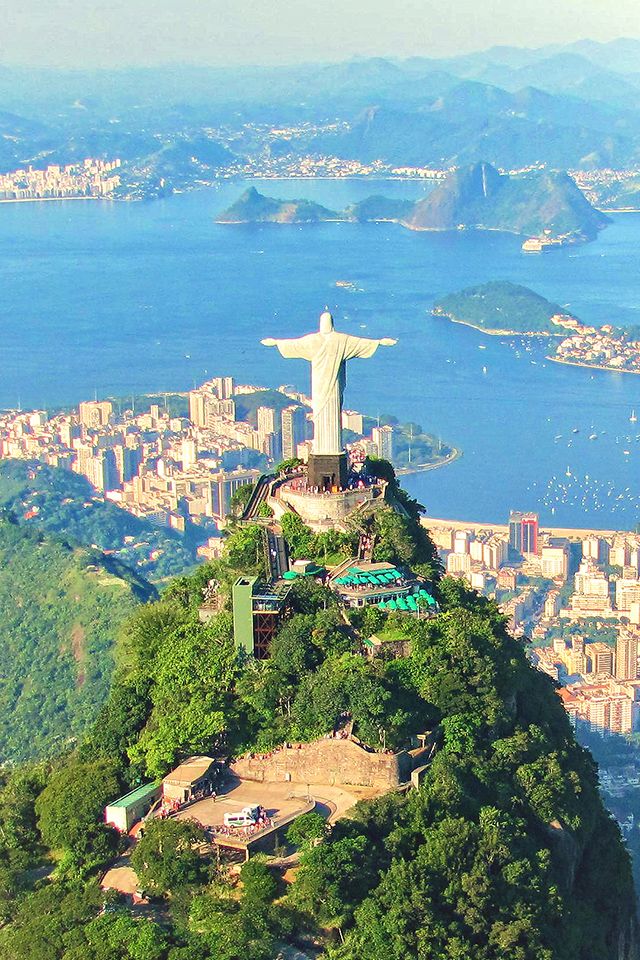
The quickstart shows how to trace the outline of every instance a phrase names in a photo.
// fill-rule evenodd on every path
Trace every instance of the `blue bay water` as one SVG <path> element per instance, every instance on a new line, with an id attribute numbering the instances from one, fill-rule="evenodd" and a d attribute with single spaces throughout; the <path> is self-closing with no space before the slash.
<path id="1" fill-rule="evenodd" d="M 228 372 L 243 382 L 309 388 L 305 363 L 285 360 L 260 345 L 261 336 L 296 336 L 313 328 L 325 303 L 333 310 L 339 328 L 366 336 L 398 336 L 398 345 L 350 366 L 346 404 L 371 414 L 388 413 L 416 421 L 464 450 L 463 458 L 446 468 L 404 478 L 405 486 L 436 515 L 500 522 L 511 508 L 538 510 L 546 523 L 624 528 L 640 521 L 640 425 L 628 422 L 632 408 L 640 412 L 640 377 L 566 367 L 544 360 L 548 343 L 489 337 L 429 315 L 435 297 L 467 285 L 500 278 L 519 282 L 566 306 L 587 322 L 640 323 L 640 215 L 619 215 L 594 244 L 541 256 L 523 256 L 518 238 L 494 233 L 417 234 L 392 224 L 216 225 L 213 217 L 236 198 L 245 185 L 227 182 L 221 187 L 142 204 L 79 202 L 0 205 L 0 406 L 47 407 L 98 396 L 190 388 L 208 377 Z M 309 197 L 336 209 L 374 192 L 415 198 L 429 188 L 427 184 L 347 181 L 270 181 L 257 187 L 275 197 Z M 334 287 L 337 279 L 351 280 L 364 289 L 361 294 Z"/>

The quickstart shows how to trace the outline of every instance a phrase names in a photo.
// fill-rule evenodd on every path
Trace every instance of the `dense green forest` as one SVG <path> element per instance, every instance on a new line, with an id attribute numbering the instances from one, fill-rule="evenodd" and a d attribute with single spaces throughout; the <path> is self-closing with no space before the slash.
<path id="1" fill-rule="evenodd" d="M 93 546 L 112 552 L 124 563 L 139 570 L 146 578 L 155 580 L 181 573 L 196 562 L 195 547 L 208 536 L 204 531 L 190 527 L 186 536 L 166 529 L 159 529 L 149 522 L 133 515 L 99 496 L 86 478 L 70 471 L 38 463 L 3 459 L 0 463 L 0 508 L 10 513 L 19 525 L 63 535 L 67 539 L 85 546 Z"/>
<path id="2" fill-rule="evenodd" d="M 435 315 L 448 317 L 454 321 L 490 331 L 560 334 L 561 329 L 549 321 L 553 315 L 567 313 L 560 305 L 553 303 L 526 287 L 506 281 L 494 281 L 446 295 L 434 304 L 433 311 Z"/>
<path id="3" fill-rule="evenodd" d="M 261 571 L 260 528 L 249 526 L 232 529 L 223 559 L 173 581 L 158 601 L 139 607 L 118 635 L 116 675 L 108 702 L 81 746 L 54 761 L 5 771 L 0 788 L 0 925 L 0 953 L 9 960 L 273 960 L 284 943 L 337 960 L 406 960 L 617 960 L 637 957 L 635 902 L 628 857 L 614 822 L 601 805 L 594 762 L 577 743 L 551 680 L 530 667 L 521 644 L 509 636 L 497 607 L 441 573 L 433 545 L 418 523 L 419 506 L 398 489 L 406 514 L 383 510 L 377 517 L 377 557 L 413 564 L 432 577 L 441 611 L 427 621 L 376 610 L 341 615 L 330 592 L 317 582 L 299 581 L 293 586 L 294 615 L 281 627 L 267 662 L 237 659 L 228 606 L 205 625 L 196 616 L 204 585 L 215 577 L 225 597 L 236 572 Z M 141 778 L 161 775 L 189 754 L 231 755 L 250 746 L 260 749 L 288 740 L 310 740 L 331 730 L 343 710 L 351 713 L 358 736 L 374 750 L 404 744 L 413 732 L 435 729 L 439 748 L 420 789 L 360 803 L 330 830 L 312 819 L 298 824 L 287 840 L 300 848 L 301 864 L 288 879 L 259 859 L 242 868 L 239 884 L 224 866 L 195 854 L 202 832 L 191 822 L 155 822 L 135 848 L 132 861 L 155 906 L 144 915 L 132 914 L 116 895 L 101 893 L 97 883 L 100 867 L 117 855 L 119 837 L 101 821 L 103 805 Z M 361 638 L 387 626 L 403 633 L 411 645 L 409 655 L 395 659 L 362 657 Z M 295 518 L 283 523 L 292 551 L 322 553 L 328 546 Z M 332 549 L 347 551 L 355 532 L 333 535 Z"/>
<path id="4" fill-rule="evenodd" d="M 62 749 L 88 727 L 108 694 L 113 670 L 112 649 L 118 629 L 140 603 L 154 597 L 154 588 L 126 567 L 96 550 L 77 547 L 55 537 L 19 527 L 5 518 L 0 521 L 0 725 L 0 762 L 41 756 Z"/>

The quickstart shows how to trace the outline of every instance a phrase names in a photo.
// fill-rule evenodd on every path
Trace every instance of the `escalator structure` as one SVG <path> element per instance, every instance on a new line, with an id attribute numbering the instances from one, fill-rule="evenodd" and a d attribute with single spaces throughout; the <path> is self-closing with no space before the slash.
<path id="1" fill-rule="evenodd" d="M 266 567 L 272 581 L 278 580 L 282 579 L 284 573 L 289 570 L 289 560 L 288 551 L 285 539 L 282 535 L 280 528 L 271 525 L 265 528 L 264 535 L 264 543 Z"/>
<path id="2" fill-rule="evenodd" d="M 260 475 L 249 500 L 240 518 L 242 522 L 259 520 L 259 510 L 261 505 L 266 502 L 270 494 L 272 485 L 276 477 L 272 474 Z"/>

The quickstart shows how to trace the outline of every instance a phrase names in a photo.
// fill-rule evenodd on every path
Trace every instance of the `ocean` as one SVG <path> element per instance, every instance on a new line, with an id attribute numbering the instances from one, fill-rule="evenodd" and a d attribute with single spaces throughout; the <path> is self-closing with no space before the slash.
<path id="1" fill-rule="evenodd" d="M 519 238 L 496 233 L 415 233 L 393 224 L 217 225 L 213 218 L 239 195 L 247 184 L 226 182 L 220 186 L 148 203 L 71 202 L 0 205 L 0 407 L 53 407 L 101 396 L 188 389 L 213 375 L 232 374 L 240 381 L 275 387 L 285 382 L 308 390 L 306 363 L 287 360 L 259 345 L 263 336 L 296 336 L 316 328 L 319 313 L 328 304 L 340 329 L 366 336 L 399 338 L 395 349 L 380 349 L 372 360 L 350 363 L 345 406 L 414 421 L 462 449 L 462 458 L 445 468 L 402 478 L 404 484 L 434 516 L 494 522 L 504 521 L 510 509 L 537 510 L 546 524 L 625 529 L 640 522 L 640 425 L 629 421 L 634 408 L 640 415 L 640 377 L 562 366 L 545 360 L 549 341 L 490 337 L 430 315 L 437 296 L 494 278 L 523 283 L 591 323 L 640 324 L 640 214 L 617 215 L 595 243 L 539 256 L 523 255 Z M 423 182 L 315 181 L 255 182 L 259 190 L 280 198 L 310 198 L 336 209 L 373 193 L 416 198 L 431 187 Z M 336 280 L 352 281 L 362 292 L 335 287 Z"/>

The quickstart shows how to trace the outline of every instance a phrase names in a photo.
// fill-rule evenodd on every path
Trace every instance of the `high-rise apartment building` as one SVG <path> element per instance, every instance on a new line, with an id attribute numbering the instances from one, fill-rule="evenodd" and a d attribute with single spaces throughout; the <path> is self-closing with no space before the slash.
<path id="1" fill-rule="evenodd" d="M 522 554 L 538 554 L 538 543 L 539 519 L 537 514 L 527 514 L 522 516 L 521 523 L 521 530 Z"/>
<path id="2" fill-rule="evenodd" d="M 362 414 L 355 411 L 342 410 L 342 427 L 345 429 L 350 430 L 362 436 L 364 429 L 364 418 Z"/>
<path id="3" fill-rule="evenodd" d="M 113 449 L 103 449 L 97 451 L 95 456 L 91 458 L 88 467 L 87 477 L 96 489 L 102 492 L 119 489 L 120 483 L 120 478 L 117 466 L 116 457 Z"/>
<path id="4" fill-rule="evenodd" d="M 207 427 L 207 403 L 208 393 L 202 389 L 189 391 L 189 418 L 196 427 L 203 428 Z"/>
<path id="5" fill-rule="evenodd" d="M 234 379 L 231 377 L 219 377 L 213 379 L 211 382 L 212 389 L 218 400 L 228 400 L 233 397 L 235 390 Z"/>
<path id="6" fill-rule="evenodd" d="M 566 580 L 568 576 L 570 555 L 568 542 L 559 538 L 554 538 L 542 547 L 541 556 L 542 575 L 547 578 L 552 579 L 559 579 Z"/>
<path id="7" fill-rule="evenodd" d="M 128 482 L 137 474 L 143 458 L 143 452 L 141 447 L 116 446 L 114 449 L 116 464 L 121 484 Z"/>
<path id="8" fill-rule="evenodd" d="M 631 603 L 640 601 L 640 581 L 636 578 L 622 578 L 615 581 L 615 597 L 617 610 L 627 612 L 631 610 Z"/>
<path id="9" fill-rule="evenodd" d="M 257 432 L 259 449 L 268 456 L 273 459 L 280 459 L 282 455 L 281 450 L 282 445 L 281 440 L 281 418 L 276 410 L 270 407 L 265 406 L 257 408 Z"/>
<path id="10" fill-rule="evenodd" d="M 297 447 L 307 439 L 307 412 L 306 408 L 298 405 L 292 405 L 282 410 L 281 414 L 282 436 L 282 456 L 283 460 L 288 460 L 297 456 Z"/>
<path id="11" fill-rule="evenodd" d="M 537 514 L 512 511 L 509 517 L 509 542 L 512 549 L 517 553 L 532 554 L 537 554 L 538 550 L 539 519 Z"/>
<path id="12" fill-rule="evenodd" d="M 190 437 L 185 437 L 181 442 L 181 457 L 183 470 L 188 470 L 197 463 L 198 455 L 198 445 L 196 440 Z"/>
<path id="13" fill-rule="evenodd" d="M 522 547 L 522 533 L 521 520 L 522 514 L 512 510 L 509 517 L 509 544 L 513 551 L 517 553 L 521 553 Z"/>
<path id="14" fill-rule="evenodd" d="M 598 674 L 604 674 L 613 675 L 614 650 L 602 641 L 596 641 L 586 645 L 586 653 L 591 665 L 591 672 Z"/>
<path id="15" fill-rule="evenodd" d="M 107 426 L 113 413 L 113 406 L 111 402 L 107 401 L 87 401 L 79 404 L 79 418 L 82 425 L 86 428 L 94 428 Z"/>
<path id="16" fill-rule="evenodd" d="M 591 558 L 597 563 L 607 563 L 609 550 L 608 543 L 600 537 L 596 536 L 592 536 L 582 540 L 582 555 L 584 559 Z"/>
<path id="17" fill-rule="evenodd" d="M 637 669 L 638 663 L 638 635 L 621 631 L 618 636 L 616 643 L 615 662 L 615 675 L 616 679 L 625 680 L 636 680 L 638 671 Z"/>
<path id="18" fill-rule="evenodd" d="M 394 449 L 394 432 L 391 426 L 386 425 L 381 427 L 374 427 L 372 431 L 372 440 L 376 445 L 378 452 L 378 456 L 391 462 L 393 461 Z"/>

